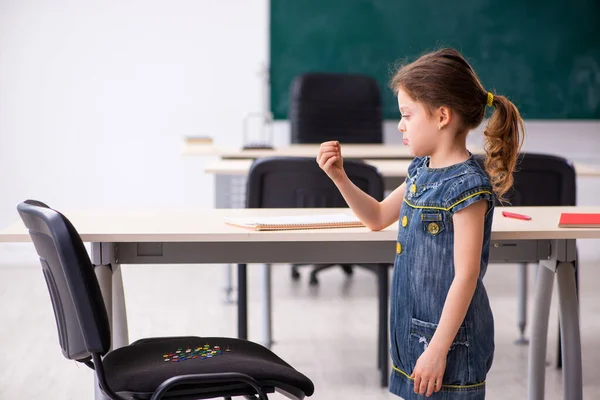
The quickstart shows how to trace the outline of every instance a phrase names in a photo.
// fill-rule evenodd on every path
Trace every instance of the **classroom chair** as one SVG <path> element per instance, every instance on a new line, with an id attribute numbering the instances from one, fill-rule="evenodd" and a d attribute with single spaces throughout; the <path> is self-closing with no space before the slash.
<path id="1" fill-rule="evenodd" d="M 553 155 L 529 153 L 521 153 L 514 177 L 514 184 L 512 189 L 507 193 L 506 197 L 510 206 L 576 206 L 576 172 L 571 162 L 564 158 Z M 516 343 L 523 344 L 528 343 L 524 335 L 527 319 L 527 264 L 519 264 L 518 295 L 518 327 L 521 334 Z M 483 156 L 479 155 L 476 160 L 483 166 Z M 575 268 L 577 274 L 577 264 Z"/>
<path id="2" fill-rule="evenodd" d="M 375 79 L 368 76 L 356 74 L 326 73 L 308 73 L 296 76 L 291 84 L 289 103 L 289 117 L 291 129 L 291 143 L 319 143 L 330 140 L 338 140 L 343 143 L 382 143 L 383 132 L 382 127 L 382 107 L 380 91 Z"/>
<path id="3" fill-rule="evenodd" d="M 249 172 L 246 191 L 247 197 L 246 208 L 302 208 L 325 207 L 349 207 L 335 185 L 320 168 L 314 158 L 276 157 L 258 159 L 252 166 Z M 362 189 L 377 200 L 382 201 L 384 186 L 382 177 L 376 168 L 359 161 L 345 160 L 344 168 L 349 178 Z M 311 271 L 309 283 L 313 285 L 318 284 L 317 273 L 321 271 L 336 266 L 334 264 L 318 265 Z M 347 268 L 352 268 L 347 264 L 341 264 Z"/>
<path id="4" fill-rule="evenodd" d="M 255 161 L 250 169 L 247 181 L 247 208 L 311 208 L 348 207 L 336 186 L 319 167 L 314 158 L 280 157 L 267 157 Z M 375 272 L 378 278 L 379 296 L 379 330 L 378 363 L 383 375 L 387 380 L 387 324 L 388 312 L 387 308 L 388 294 L 388 264 L 368 264 L 360 266 Z M 383 178 L 376 168 L 360 161 L 346 160 L 344 166 L 347 175 L 357 186 L 377 200 L 383 200 L 384 186 Z M 264 329 L 267 335 L 264 343 L 269 347 L 271 343 L 271 330 L 270 279 L 267 274 L 265 285 L 267 303 L 265 313 L 267 318 Z M 238 264 L 238 271 L 245 277 L 246 264 Z M 238 307 L 246 308 L 245 299 L 238 299 Z M 319 266 L 316 270 L 321 270 L 325 267 Z M 241 337 L 247 333 L 245 330 Z"/>
<path id="5" fill-rule="evenodd" d="M 94 370 L 100 388 L 105 395 L 114 400 L 131 399 L 159 399 L 186 400 L 238 396 L 266 400 L 267 394 L 278 391 L 296 400 L 312 395 L 314 387 L 310 380 L 265 347 L 248 341 L 221 337 L 200 337 L 190 336 L 147 338 L 111 351 L 111 336 L 108 317 L 93 266 L 79 235 L 67 218 L 59 212 L 38 201 L 28 200 L 17 205 L 18 212 L 30 235 L 40 260 L 54 310 L 60 346 L 65 357 L 82 363 Z"/>
<path id="6" fill-rule="evenodd" d="M 336 140 L 342 143 L 382 143 L 382 110 L 380 90 L 375 79 L 364 75 L 333 73 L 307 73 L 295 77 L 290 87 L 289 110 L 289 117 L 291 129 L 291 142 L 295 144 L 316 144 L 332 140 Z M 317 274 L 328 266 L 322 266 L 312 269 L 309 284 L 317 284 Z M 292 277 L 296 281 L 300 276 L 297 266 L 293 265 L 291 273 Z M 348 276 L 353 272 L 349 264 L 341 264 L 342 269 Z"/>

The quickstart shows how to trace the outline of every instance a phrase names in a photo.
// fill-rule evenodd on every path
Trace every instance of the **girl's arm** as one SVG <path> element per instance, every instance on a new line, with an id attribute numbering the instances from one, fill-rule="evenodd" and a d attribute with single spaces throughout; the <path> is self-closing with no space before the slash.
<path id="1" fill-rule="evenodd" d="M 404 182 L 387 197 L 383 201 L 379 202 L 364 192 L 359 188 L 346 176 L 334 182 L 351 209 L 358 218 L 364 223 L 366 227 L 373 231 L 384 229 L 393 223 L 398 220 L 400 210 L 404 197 L 406 184 Z"/>
<path id="2" fill-rule="evenodd" d="M 374 231 L 383 229 L 395 222 L 398 219 L 405 192 L 405 183 L 396 188 L 387 198 L 380 202 L 376 200 L 364 192 L 350 181 L 343 168 L 343 162 L 340 143 L 336 141 L 332 141 L 321 144 L 317 158 L 318 165 L 323 169 L 336 185 L 340 191 L 346 202 L 354 213 L 365 225 L 369 229 Z"/>
<path id="3" fill-rule="evenodd" d="M 418 360 L 413 373 L 415 392 L 429 395 L 434 391 L 440 391 L 446 363 L 447 353 L 465 317 L 475 290 L 480 271 L 481 253 L 484 234 L 484 220 L 488 205 L 488 200 L 480 200 L 457 212 L 453 215 L 454 235 L 454 254 L 455 276 L 449 290 L 437 329 L 426 350 Z M 435 381 L 440 383 L 434 386 Z"/>
<path id="4" fill-rule="evenodd" d="M 454 339 L 465 317 L 475 290 L 480 271 L 481 254 L 484 232 L 484 220 L 488 205 L 487 200 L 481 200 L 455 213 L 453 217 L 454 233 L 454 253 L 455 275 L 447 296 L 438 327 L 439 334 L 435 334 L 430 344 L 448 350 Z"/>

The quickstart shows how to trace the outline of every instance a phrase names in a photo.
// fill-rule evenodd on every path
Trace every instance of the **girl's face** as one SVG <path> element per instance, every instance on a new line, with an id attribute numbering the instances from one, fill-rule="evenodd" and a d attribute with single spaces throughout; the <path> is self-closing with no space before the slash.
<path id="1" fill-rule="evenodd" d="M 421 104 L 412 99 L 403 89 L 398 90 L 398 105 L 402 117 L 398 125 L 398 129 L 403 135 L 403 143 L 408 146 L 414 156 L 421 157 L 431 155 L 436 146 L 440 133 L 437 122 L 433 116 L 429 114 L 426 108 Z"/>

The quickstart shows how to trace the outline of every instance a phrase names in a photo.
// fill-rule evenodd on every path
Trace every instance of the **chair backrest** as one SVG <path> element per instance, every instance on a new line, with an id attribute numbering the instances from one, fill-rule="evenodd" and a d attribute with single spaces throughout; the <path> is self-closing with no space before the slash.
<path id="1" fill-rule="evenodd" d="M 317 73 L 308 73 L 296 77 L 292 82 L 290 90 L 289 109 L 289 116 L 291 128 L 291 143 L 319 143 L 331 140 L 338 140 L 344 143 L 382 143 L 382 109 L 380 92 L 376 81 L 368 76 L 351 74 Z"/>
<path id="2" fill-rule="evenodd" d="M 30 235 L 40 260 L 54 310 L 60 344 L 64 356 L 69 359 L 85 361 L 94 353 L 104 354 L 110 349 L 110 333 L 109 322 L 105 306 L 94 270 L 81 238 L 68 219 L 58 212 L 35 200 L 28 200 L 17 205 L 18 212 Z"/>
<path id="3" fill-rule="evenodd" d="M 320 168 L 314 158 L 278 157 L 261 158 L 254 162 L 249 172 L 247 184 L 247 198 L 246 207 L 251 208 L 312 208 L 335 207 L 347 207 L 347 204 L 333 182 Z M 377 200 L 382 200 L 384 193 L 384 183 L 381 175 L 376 168 L 360 161 L 344 160 L 344 168 L 350 180 L 367 193 Z"/>
<path id="4" fill-rule="evenodd" d="M 505 196 L 512 206 L 549 206 L 576 205 L 576 172 L 571 162 L 564 158 L 553 155 L 526 153 L 521 153 L 514 176 L 514 185 Z M 477 161 L 483 166 L 483 156 L 477 156 Z"/>

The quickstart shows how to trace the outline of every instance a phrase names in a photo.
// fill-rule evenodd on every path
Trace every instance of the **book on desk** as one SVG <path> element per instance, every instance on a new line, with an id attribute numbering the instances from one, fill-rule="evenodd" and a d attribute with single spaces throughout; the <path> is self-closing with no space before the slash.
<path id="1" fill-rule="evenodd" d="M 558 225 L 558 227 L 565 228 L 600 228 L 600 213 L 561 213 Z"/>
<path id="2" fill-rule="evenodd" d="M 306 216 L 307 215 L 295 216 L 291 215 L 285 216 L 246 217 L 237 217 L 225 218 L 225 222 L 231 225 L 242 227 L 248 229 L 260 231 L 273 230 L 287 230 L 340 228 L 361 227 L 365 226 L 356 216 L 344 214 L 330 214 Z"/>

